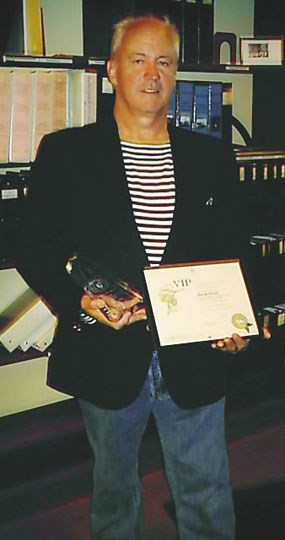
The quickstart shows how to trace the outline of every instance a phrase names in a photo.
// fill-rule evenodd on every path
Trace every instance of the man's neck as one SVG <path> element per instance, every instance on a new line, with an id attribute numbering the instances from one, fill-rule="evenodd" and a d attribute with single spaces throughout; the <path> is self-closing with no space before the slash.
<path id="1" fill-rule="evenodd" d="M 148 144 L 162 144 L 168 142 L 169 138 L 167 127 L 167 118 L 164 117 L 153 119 L 146 116 L 142 116 L 138 119 L 127 120 L 118 113 L 115 108 L 114 113 L 117 124 L 121 140 L 122 140 Z"/>

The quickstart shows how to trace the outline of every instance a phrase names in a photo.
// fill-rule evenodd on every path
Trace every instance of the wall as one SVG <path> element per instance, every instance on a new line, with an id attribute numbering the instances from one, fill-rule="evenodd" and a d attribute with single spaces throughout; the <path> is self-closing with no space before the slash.
<path id="1" fill-rule="evenodd" d="M 243 36 L 249 36 L 254 34 L 254 0 L 215 0 L 214 7 L 214 31 L 229 32 L 235 33 L 237 37 L 237 64 L 240 60 L 239 49 L 239 38 Z M 252 76 L 248 75 L 225 75 L 220 79 L 224 82 L 232 81 L 233 85 L 233 114 L 246 128 L 250 135 L 252 135 L 252 113 L 253 83 Z M 228 61 L 228 50 L 224 45 L 221 50 L 221 63 Z M 233 132 L 233 142 L 236 144 L 243 144 L 243 141 L 235 129 Z"/>
<path id="2" fill-rule="evenodd" d="M 41 0 L 42 9 L 43 7 L 47 50 L 47 54 L 83 54 L 82 15 L 82 0 Z M 238 37 L 253 34 L 254 0 L 214 0 L 214 19 L 215 31 L 227 31 L 234 32 Z"/>
<path id="3" fill-rule="evenodd" d="M 248 36 L 253 35 L 254 23 L 254 0 L 214 0 L 214 25 L 215 31 L 227 32 L 231 32 L 235 33 L 238 39 L 243 36 Z M 222 62 L 226 60 L 226 51 L 221 51 L 225 53 L 222 57 Z M 237 59 L 239 62 L 239 46 L 237 46 L 238 52 Z"/>
<path id="4" fill-rule="evenodd" d="M 83 49 L 82 14 L 82 0 L 41 0 L 41 4 L 43 11 L 46 45 L 46 55 L 60 54 L 73 55 L 83 55 Z"/>

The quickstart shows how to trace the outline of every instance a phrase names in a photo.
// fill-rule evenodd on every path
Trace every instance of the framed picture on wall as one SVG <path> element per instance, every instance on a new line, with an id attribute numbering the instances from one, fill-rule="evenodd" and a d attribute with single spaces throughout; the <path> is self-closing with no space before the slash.
<path id="1" fill-rule="evenodd" d="M 260 37 L 240 37 L 240 58 L 242 64 L 253 65 L 280 65 L 283 61 L 283 36 L 264 36 Z"/>

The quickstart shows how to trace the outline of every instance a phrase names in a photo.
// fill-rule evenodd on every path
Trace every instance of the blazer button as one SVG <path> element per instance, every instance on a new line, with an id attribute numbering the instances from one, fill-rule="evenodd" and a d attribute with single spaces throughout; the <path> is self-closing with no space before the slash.
<path id="1" fill-rule="evenodd" d="M 80 322 L 75 322 L 73 325 L 73 330 L 77 332 L 81 332 L 82 331 L 82 327 Z"/>

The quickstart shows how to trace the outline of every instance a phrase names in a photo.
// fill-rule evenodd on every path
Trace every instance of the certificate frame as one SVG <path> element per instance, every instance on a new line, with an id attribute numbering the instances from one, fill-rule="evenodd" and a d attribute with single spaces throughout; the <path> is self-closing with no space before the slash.
<path id="1" fill-rule="evenodd" d="M 261 333 L 261 326 L 253 300 L 239 259 L 227 259 L 162 265 L 155 267 L 146 266 L 143 270 L 143 282 L 144 296 L 150 328 L 157 348 L 182 345 L 199 342 L 212 341 L 229 337 L 234 333 L 247 338 L 259 337 Z"/>

